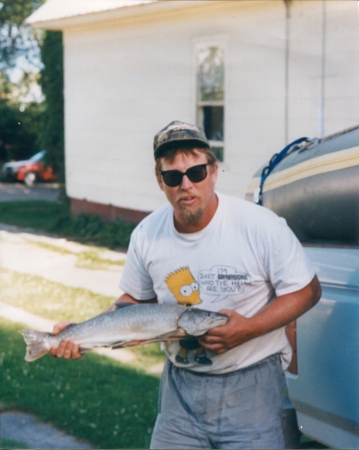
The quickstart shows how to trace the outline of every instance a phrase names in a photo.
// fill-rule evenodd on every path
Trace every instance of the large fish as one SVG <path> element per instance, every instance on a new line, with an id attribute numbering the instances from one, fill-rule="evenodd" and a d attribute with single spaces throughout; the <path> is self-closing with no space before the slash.
<path id="1" fill-rule="evenodd" d="M 84 353 L 96 347 L 122 348 L 132 341 L 141 341 L 145 343 L 157 341 L 180 339 L 186 336 L 200 336 L 205 334 L 209 329 L 226 324 L 229 320 L 227 316 L 223 314 L 199 309 L 192 307 L 184 307 L 179 305 L 151 304 L 138 305 L 126 303 L 114 311 L 102 314 L 78 324 L 71 324 L 63 331 L 55 336 L 49 333 L 31 330 L 24 330 L 20 331 L 24 338 L 27 345 L 25 361 L 33 361 L 45 355 L 53 347 L 57 347 L 64 338 L 79 344 L 80 351 Z"/>

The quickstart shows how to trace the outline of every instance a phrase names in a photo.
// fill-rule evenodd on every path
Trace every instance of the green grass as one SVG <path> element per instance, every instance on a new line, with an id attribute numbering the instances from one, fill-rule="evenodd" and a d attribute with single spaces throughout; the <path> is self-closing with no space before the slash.
<path id="1" fill-rule="evenodd" d="M 0 386 L 0 397 L 5 409 L 20 410 L 36 415 L 43 422 L 50 422 L 67 433 L 88 441 L 97 448 L 147 448 L 157 412 L 157 399 L 159 382 L 158 377 L 152 376 L 113 360 L 90 353 L 80 360 L 72 361 L 51 358 L 47 355 L 41 359 L 31 363 L 24 362 L 24 346 L 22 337 L 17 331 L 22 326 L 0 319 L 0 368 L 2 375 Z"/>
<path id="2" fill-rule="evenodd" d="M 36 415 L 40 420 L 51 423 L 65 432 L 87 441 L 93 446 L 99 448 L 148 448 L 156 415 L 159 380 L 158 375 L 150 375 L 146 370 L 150 367 L 164 361 L 164 355 L 159 349 L 159 344 L 152 344 L 130 349 L 138 358 L 126 364 L 90 352 L 78 361 L 68 361 L 52 358 L 48 355 L 32 363 L 24 362 L 25 344 L 18 330 L 25 327 L 19 324 L 14 324 L 0 318 L 0 371 L 2 376 L 0 386 L 0 397 L 3 410 L 17 410 Z M 103 311 L 114 299 L 82 289 L 67 287 L 33 275 L 21 274 L 0 268 L 0 300 L 44 317 L 58 321 L 65 320 L 82 321 Z M 97 217 L 86 215 L 72 218 L 67 204 L 33 201 L 0 203 L 0 222 L 57 234 L 85 243 L 114 248 L 127 248 L 133 226 L 119 222 L 104 224 Z M 123 263 L 102 259 L 96 251 L 79 253 L 78 265 L 89 268 L 110 266 Z M 22 444 L 0 437 L 1 448 L 25 448 Z"/>
<path id="3" fill-rule="evenodd" d="M 105 259 L 100 256 L 101 249 L 92 249 L 87 251 L 79 252 L 74 252 L 59 246 L 39 241 L 35 241 L 31 239 L 32 240 L 27 240 L 28 243 L 37 245 L 37 246 L 62 254 L 69 254 L 77 256 L 76 267 L 96 270 L 100 269 L 105 270 L 112 266 L 124 266 L 126 260 L 115 260 Z"/>
<path id="4" fill-rule="evenodd" d="M 78 267 L 97 270 L 100 269 L 107 269 L 112 266 L 124 266 L 126 260 L 112 260 L 101 258 L 97 251 L 91 250 L 89 251 L 85 251 L 78 254 L 78 258 L 76 264 L 77 268 Z"/>
<path id="5" fill-rule="evenodd" d="M 58 320 L 83 321 L 98 314 L 107 308 L 116 298 L 94 293 L 84 289 L 65 286 L 59 283 L 49 281 L 41 277 L 29 274 L 25 274 L 14 272 L 1 268 L 0 269 L 1 291 L 0 296 L 0 300 L 4 302 L 52 320 Z"/>
<path id="6" fill-rule="evenodd" d="M 24 443 L 10 439 L 4 438 L 3 438 L 0 433 L 0 447 L 2 450 L 9 449 L 26 449 L 27 447 Z"/>
<path id="7" fill-rule="evenodd" d="M 52 320 L 59 321 L 67 320 L 77 322 L 81 322 L 102 312 L 115 300 L 115 297 L 110 297 L 99 294 L 80 288 L 75 288 L 62 285 L 62 284 L 50 281 L 38 276 L 19 273 L 0 268 L 0 281 L 1 285 L 0 300 L 1 301 L 26 310 L 32 313 Z M 160 363 L 164 362 L 165 357 L 158 343 L 154 343 L 128 349 L 138 357 L 130 364 L 134 367 L 146 370 Z M 23 352 L 25 352 L 25 346 L 23 342 Z"/>
<path id="8" fill-rule="evenodd" d="M 44 231 L 79 240 L 80 242 L 104 246 L 110 248 L 125 248 L 129 245 L 130 236 L 134 228 L 132 224 L 123 223 L 118 220 L 114 222 L 106 223 L 102 222 L 98 217 L 90 214 L 85 214 L 74 217 L 70 215 L 70 206 L 65 203 L 60 203 L 41 201 L 22 201 L 20 202 L 6 202 L 0 203 L 0 222 L 27 228 Z"/>
<path id="9" fill-rule="evenodd" d="M 0 222 L 1 222 L 22 227 L 29 227 L 46 231 L 51 231 L 55 229 L 59 220 L 62 220 L 69 216 L 69 206 L 65 204 L 42 201 L 19 201 L 15 202 L 6 202 L 0 203 Z"/>

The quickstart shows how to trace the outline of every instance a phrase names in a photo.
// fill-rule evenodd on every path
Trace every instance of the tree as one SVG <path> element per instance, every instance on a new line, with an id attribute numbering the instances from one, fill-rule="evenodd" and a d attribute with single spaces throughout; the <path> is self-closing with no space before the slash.
<path id="1" fill-rule="evenodd" d="M 64 165 L 64 101 L 63 90 L 64 86 L 63 77 L 63 55 L 62 32 L 47 31 L 45 35 L 41 49 L 41 55 L 44 68 L 41 72 L 41 76 L 39 81 L 45 96 L 45 105 L 41 132 L 39 140 L 42 148 L 47 149 L 46 162 L 50 164 L 58 175 L 59 173 L 60 181 L 64 181 L 65 174 Z"/>
<path id="2" fill-rule="evenodd" d="M 0 159 L 22 159 L 41 149 L 47 149 L 46 160 L 60 176 L 60 180 L 64 180 L 64 111 L 63 88 L 63 61 L 62 34 L 58 32 L 45 32 L 33 29 L 25 24 L 25 19 L 45 1 L 43 0 L 0 0 L 0 152 Z M 45 99 L 44 104 L 26 103 L 23 100 L 30 88 L 36 82 L 40 83 Z M 23 65 L 23 77 L 16 85 L 10 82 L 8 78 L 9 69 L 14 68 L 18 62 L 24 59 L 28 62 Z M 43 67 L 38 80 L 35 68 Z"/>
<path id="3" fill-rule="evenodd" d="M 40 120 L 43 108 L 41 103 L 20 103 L 16 95 L 18 89 L 18 95 L 21 95 L 21 91 L 11 83 L 6 75 L 5 71 L 0 71 L 0 161 L 26 159 L 38 151 L 38 146 L 37 142 L 40 126 Z"/>
<path id="4" fill-rule="evenodd" d="M 17 60 L 20 56 L 24 56 L 29 62 L 36 65 L 36 60 L 38 55 L 41 38 L 41 31 L 32 29 L 24 22 L 26 18 L 42 4 L 45 0 L 2 0 L 0 3 L 0 69 L 7 69 L 14 66 Z"/>
<path id="5" fill-rule="evenodd" d="M 38 76 L 33 70 L 41 66 L 39 55 L 39 46 L 41 42 L 41 35 L 39 31 L 33 30 L 24 23 L 25 19 L 37 8 L 42 4 L 44 0 L 2 0 L 0 4 L 0 160 L 4 161 L 8 159 L 26 159 L 38 150 L 37 142 L 42 105 L 35 103 L 24 103 L 22 100 L 28 93 Z M 21 78 L 17 83 L 10 82 L 9 73 L 18 63 L 20 58 L 23 62 L 23 66 L 28 68 L 28 73 L 25 69 Z"/>

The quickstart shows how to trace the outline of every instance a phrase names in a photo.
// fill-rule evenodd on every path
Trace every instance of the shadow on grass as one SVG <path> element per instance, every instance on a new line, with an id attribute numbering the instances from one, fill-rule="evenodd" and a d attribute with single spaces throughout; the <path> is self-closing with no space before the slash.
<path id="1" fill-rule="evenodd" d="M 35 415 L 44 422 L 50 422 L 67 433 L 87 441 L 97 448 L 144 448 L 148 447 L 157 411 L 157 399 L 159 383 L 158 377 L 148 375 L 118 362 L 93 354 L 87 354 L 81 360 L 71 361 L 57 360 L 47 355 L 31 364 L 24 361 L 25 345 L 18 331 L 22 327 L 0 319 L 0 369 L 2 373 L 2 383 L 0 383 L 0 396 L 4 409 L 24 411 Z"/>
<path id="2" fill-rule="evenodd" d="M 2 450 L 9 449 L 25 449 L 27 448 L 25 444 L 21 443 L 22 442 L 15 441 L 11 439 L 2 438 L 1 433 L 0 436 L 0 447 Z"/>

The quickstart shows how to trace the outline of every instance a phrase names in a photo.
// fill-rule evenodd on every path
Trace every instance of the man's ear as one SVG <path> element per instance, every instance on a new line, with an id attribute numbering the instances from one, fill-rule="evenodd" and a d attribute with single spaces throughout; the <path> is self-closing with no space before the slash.
<path id="1" fill-rule="evenodd" d="M 159 186 L 162 191 L 164 190 L 163 187 L 163 181 L 160 173 L 158 172 L 156 172 L 156 178 Z"/>
<path id="2" fill-rule="evenodd" d="M 211 171 L 210 175 L 214 183 L 216 183 L 218 176 L 218 171 L 219 167 L 217 162 L 214 163 L 214 164 L 210 166 L 210 171 Z"/>

